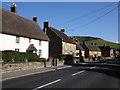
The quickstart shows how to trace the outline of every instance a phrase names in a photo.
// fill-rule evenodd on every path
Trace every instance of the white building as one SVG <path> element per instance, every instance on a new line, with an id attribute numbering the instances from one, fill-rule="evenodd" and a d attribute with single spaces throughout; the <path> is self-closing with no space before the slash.
<path id="1" fill-rule="evenodd" d="M 34 52 L 41 57 L 46 58 L 48 58 L 49 54 L 49 38 L 47 36 L 39 26 L 37 23 L 37 17 L 33 17 L 33 21 L 17 15 L 16 12 L 16 6 L 14 3 L 13 6 L 11 8 L 11 12 L 3 9 L 1 7 L 0 9 L 2 9 L 2 20 L 1 19 L 0 21 L 2 21 L 2 26 L 2 30 L 0 30 L 0 51 L 9 50 L 15 50 L 21 52 Z"/>

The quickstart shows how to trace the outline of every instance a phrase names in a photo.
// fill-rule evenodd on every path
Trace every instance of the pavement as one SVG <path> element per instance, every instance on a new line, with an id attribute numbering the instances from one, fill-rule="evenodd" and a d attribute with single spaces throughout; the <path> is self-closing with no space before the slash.
<path id="1" fill-rule="evenodd" d="M 69 65 L 61 65 L 59 66 L 48 67 L 36 69 L 29 70 L 25 70 L 17 71 L 6 73 L 2 73 L 2 79 L 0 79 L 0 81 L 2 81 L 16 78 L 30 75 L 41 73 L 52 71 L 66 68 L 73 67 Z"/>
<path id="2" fill-rule="evenodd" d="M 62 88 L 95 88 L 108 89 L 106 88 L 115 89 L 120 89 L 120 68 L 118 67 L 106 66 L 108 67 L 100 66 L 100 68 L 97 64 L 97 66 L 74 66 L 67 68 L 62 69 L 58 69 L 52 68 L 55 69 L 55 70 L 47 72 L 34 74 L 25 76 L 2 81 L 2 86 L 3 90 L 8 89 L 12 89 L 16 90 L 20 89 L 22 90 L 26 89 L 31 90 L 38 90 L 42 88 L 55 88 L 55 89 L 59 88 L 63 89 Z"/>

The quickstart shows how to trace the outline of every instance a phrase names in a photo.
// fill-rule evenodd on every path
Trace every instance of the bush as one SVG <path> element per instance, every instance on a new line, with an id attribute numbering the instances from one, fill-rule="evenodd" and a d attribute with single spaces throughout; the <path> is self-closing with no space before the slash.
<path id="1" fill-rule="evenodd" d="M 75 62 L 73 61 L 74 59 L 73 55 L 65 55 L 61 54 L 60 56 L 59 54 L 59 58 L 60 62 L 62 60 L 66 61 L 63 63 L 68 64 L 73 64 Z"/>
<path id="2" fill-rule="evenodd" d="M 39 62 L 46 62 L 46 59 L 45 58 L 41 58 L 40 57 Z"/>
<path id="3" fill-rule="evenodd" d="M 29 52 L 25 52 L 27 53 L 23 52 L 11 51 L 2 51 L 2 60 L 5 62 L 13 62 L 24 61 L 28 60 L 29 61 L 40 61 L 41 60 L 37 54 Z"/>
<path id="4" fill-rule="evenodd" d="M 102 56 L 98 56 L 98 59 L 104 59 L 104 57 Z"/>
<path id="5" fill-rule="evenodd" d="M 59 56 L 59 60 L 74 60 L 74 59 L 73 55 L 71 55 L 67 54 L 67 55 L 62 54 L 60 55 Z"/>

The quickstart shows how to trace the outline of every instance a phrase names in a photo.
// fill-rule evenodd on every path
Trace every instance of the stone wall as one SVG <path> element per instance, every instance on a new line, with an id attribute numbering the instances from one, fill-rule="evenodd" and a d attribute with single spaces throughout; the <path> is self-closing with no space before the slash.
<path id="1" fill-rule="evenodd" d="M 26 63 L 12 64 L 4 64 L 2 67 L 2 73 L 12 72 L 15 71 L 28 70 L 33 69 L 44 68 L 45 67 L 45 63 L 43 62 L 28 62 L 30 63 Z M 53 67 L 52 62 L 50 61 L 48 62 L 46 62 L 46 67 Z M 64 63 L 64 61 L 58 61 L 57 64 L 57 66 L 65 64 Z"/>

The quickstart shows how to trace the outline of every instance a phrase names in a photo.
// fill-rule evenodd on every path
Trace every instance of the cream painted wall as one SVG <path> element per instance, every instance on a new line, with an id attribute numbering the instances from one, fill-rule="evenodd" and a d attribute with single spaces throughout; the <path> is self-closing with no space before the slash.
<path id="1" fill-rule="evenodd" d="M 74 44 L 69 43 L 65 42 L 62 42 L 62 54 L 70 54 L 70 52 L 76 53 L 76 45 Z"/>
<path id="2" fill-rule="evenodd" d="M 101 52 L 99 51 L 89 51 L 89 55 L 94 57 L 95 55 L 95 54 L 99 56 L 101 56 Z"/>
<path id="3" fill-rule="evenodd" d="M 46 58 L 48 58 L 49 53 L 48 55 L 49 52 L 48 49 L 49 51 L 49 42 L 47 41 L 41 41 L 41 45 L 39 45 L 39 40 L 33 39 L 32 38 L 30 43 L 29 40 L 29 38 L 21 37 L 20 38 L 20 43 L 16 43 L 16 36 L 4 34 L 0 34 L 0 41 L 1 45 L 0 43 L 0 49 L 1 51 L 8 50 L 12 50 L 19 49 L 20 52 L 26 52 L 26 50 L 30 44 L 34 44 L 34 45 L 38 51 L 37 52 L 38 56 L 40 54 L 38 53 L 40 49 L 41 51 L 41 57 Z"/>

